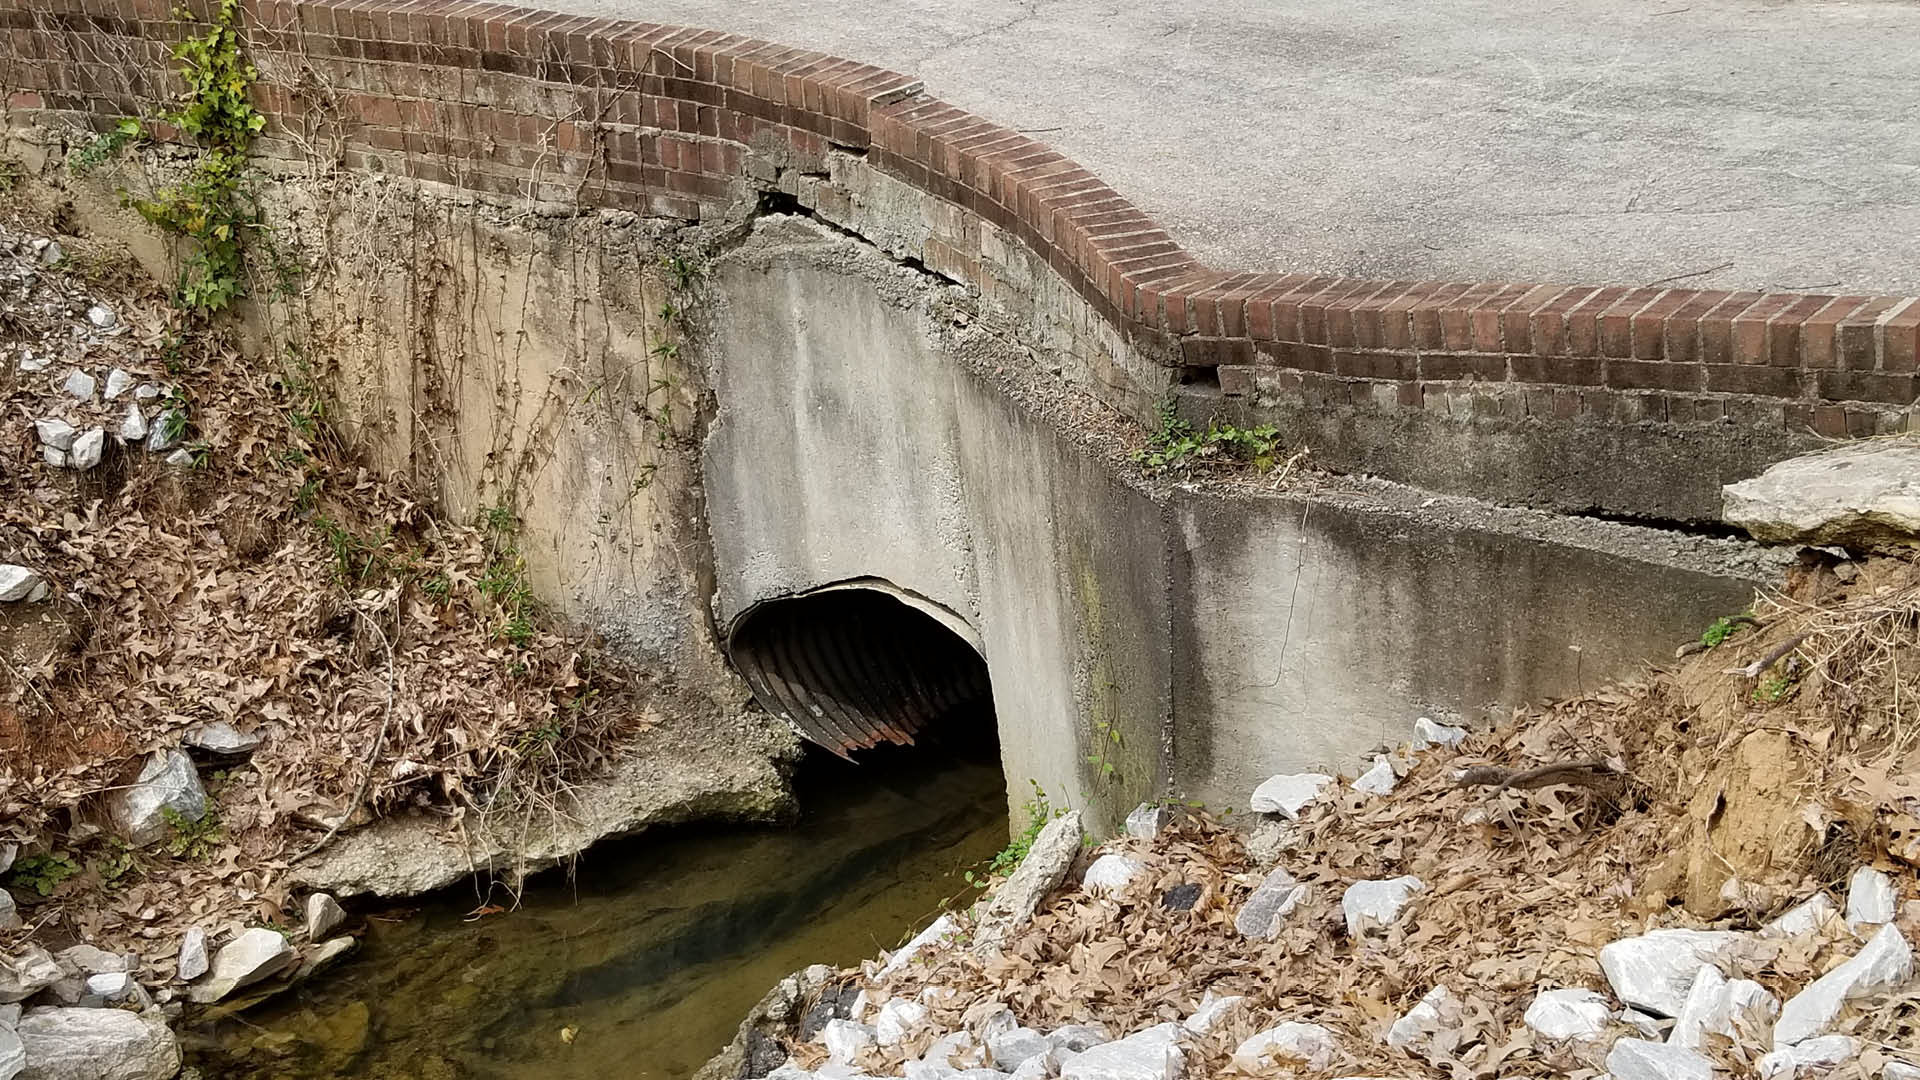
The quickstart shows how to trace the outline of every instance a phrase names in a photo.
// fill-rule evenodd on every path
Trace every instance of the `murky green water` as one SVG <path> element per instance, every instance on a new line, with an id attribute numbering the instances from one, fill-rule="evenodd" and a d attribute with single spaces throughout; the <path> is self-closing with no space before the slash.
<path id="1" fill-rule="evenodd" d="M 802 820 L 787 828 L 665 830 L 592 852 L 572 881 L 550 874 L 530 882 L 518 910 L 465 922 L 482 900 L 472 889 L 454 890 L 405 917 L 371 919 L 355 958 L 315 981 L 247 1014 L 210 1025 L 189 1039 L 190 1056 L 207 1077 L 304 1080 L 351 1077 L 408 1080 L 682 1080 L 727 1043 L 742 1016 L 778 978 L 810 963 L 850 964 L 896 944 L 965 887 L 960 874 L 998 851 L 1006 839 L 1004 782 L 991 751 L 956 759 L 948 752 L 890 754 L 851 767 L 821 755 L 801 775 Z"/>

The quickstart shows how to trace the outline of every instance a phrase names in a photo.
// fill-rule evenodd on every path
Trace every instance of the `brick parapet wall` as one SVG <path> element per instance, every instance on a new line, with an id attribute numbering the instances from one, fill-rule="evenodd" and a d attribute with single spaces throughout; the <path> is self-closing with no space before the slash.
<path id="1" fill-rule="evenodd" d="M 1133 346 L 1194 378 L 1216 377 L 1228 397 L 1299 396 L 1375 408 L 1548 418 L 1773 423 L 1835 436 L 1906 429 L 1920 365 L 1920 302 L 1910 298 L 1480 282 L 1402 282 L 1209 269 L 1101 180 L 1046 145 L 928 96 L 913 78 L 855 62 L 726 33 L 450 0 L 252 0 L 243 8 L 248 51 L 262 73 L 253 94 L 271 122 L 260 152 L 293 160 L 336 147 L 345 163 L 481 192 L 695 219 L 741 214 L 766 190 L 803 190 L 831 200 L 826 186 L 782 183 L 780 170 L 824 175 L 828 155 L 840 150 L 1015 237 Z M 121 115 L 156 115 L 174 86 L 166 50 L 195 24 L 172 18 L 169 0 L 4 0 L 7 101 L 14 123 L 66 119 L 102 127 Z M 984 290 L 980 228 L 945 230 L 921 255 L 931 268 Z"/>

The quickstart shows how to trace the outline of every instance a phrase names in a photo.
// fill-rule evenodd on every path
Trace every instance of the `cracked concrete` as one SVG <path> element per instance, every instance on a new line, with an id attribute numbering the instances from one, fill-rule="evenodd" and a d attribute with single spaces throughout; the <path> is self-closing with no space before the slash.
<path id="1" fill-rule="evenodd" d="M 1203 258 L 1225 268 L 1305 270 L 1395 278 L 1518 279 L 1843 292 L 1920 292 L 1920 62 L 1910 44 L 1920 32 L 1920 5 L 1890 2 L 1792 3 L 1727 0 L 1560 0 L 1521 6 L 1495 0 L 1201 1 L 1172 8 L 1097 0 L 907 0 L 882 6 L 814 0 L 655 0 L 644 7 L 614 0 L 541 0 L 564 9 L 725 29 L 823 50 L 919 75 L 936 96 L 1052 142 L 1144 207 Z"/>

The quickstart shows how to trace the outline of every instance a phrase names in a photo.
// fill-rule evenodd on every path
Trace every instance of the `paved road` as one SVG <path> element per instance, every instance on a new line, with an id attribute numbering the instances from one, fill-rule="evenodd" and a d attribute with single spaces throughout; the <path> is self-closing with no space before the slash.
<path id="1" fill-rule="evenodd" d="M 811 47 L 920 75 L 934 94 L 1009 126 L 1036 131 L 1143 206 L 1203 257 L 1227 267 L 1325 271 L 1387 277 L 1508 278 L 1639 284 L 1709 269 L 1684 281 L 1702 286 L 1831 291 L 1920 291 L 1920 4 L 1908 2 L 1739 2 L 1724 0 L 1202 0 L 1162 5 L 1103 0 L 539 0 L 545 6 L 720 28 Z"/>

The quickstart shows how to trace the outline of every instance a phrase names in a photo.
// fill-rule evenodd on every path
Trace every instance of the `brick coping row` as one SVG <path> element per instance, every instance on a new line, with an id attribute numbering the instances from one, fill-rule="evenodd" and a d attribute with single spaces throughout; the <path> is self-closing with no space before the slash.
<path id="1" fill-rule="evenodd" d="M 1266 367 L 1390 381 L 1489 382 L 1756 396 L 1793 401 L 1912 406 L 1920 357 L 1920 303 L 1914 297 L 1710 291 L 1678 288 L 1483 282 L 1387 281 L 1304 274 L 1235 272 L 1204 266 L 1138 207 L 1057 150 L 927 95 L 916 78 L 820 53 L 717 31 L 560 13 L 473 0 L 245 0 L 247 47 L 360 80 L 345 97 L 365 153 L 411 156 L 414 174 L 480 188 L 525 168 L 535 153 L 598 154 L 604 173 L 587 189 L 594 200 L 692 217 L 715 212 L 744 190 L 746 151 L 772 137 L 817 155 L 836 148 L 1015 234 L 1117 327 L 1169 363 L 1194 369 Z M 0 29 L 10 42 L 8 110 L 87 116 L 97 124 L 159 95 L 113 63 L 113 42 L 171 42 L 190 26 L 169 14 L 176 0 L 0 0 Z M 255 96 L 279 125 L 300 109 L 292 88 L 263 80 Z M 528 86 L 571 92 L 578 102 L 567 115 L 528 109 Z M 448 158 L 472 159 L 475 168 L 446 168 Z"/>

